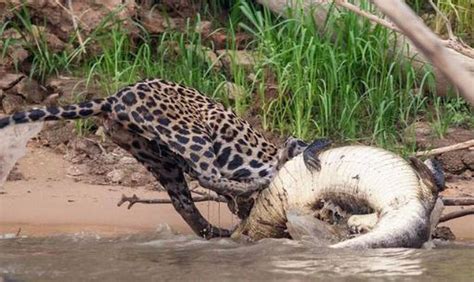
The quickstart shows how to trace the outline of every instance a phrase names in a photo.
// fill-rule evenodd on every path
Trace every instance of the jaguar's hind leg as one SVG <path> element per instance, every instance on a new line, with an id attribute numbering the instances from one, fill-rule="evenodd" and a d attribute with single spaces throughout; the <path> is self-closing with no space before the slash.
<path id="1" fill-rule="evenodd" d="M 177 157 L 164 146 L 160 146 L 158 143 L 149 141 L 135 134 L 130 132 L 117 123 L 109 123 L 106 127 L 106 133 L 112 140 L 115 143 L 130 153 L 150 171 L 162 185 L 166 189 L 174 207 L 177 211 L 196 234 L 205 238 L 222 237 L 229 237 L 231 233 L 229 230 L 216 227 L 209 223 L 201 214 L 195 205 L 183 174 L 182 165 L 177 163 L 176 159 Z"/>

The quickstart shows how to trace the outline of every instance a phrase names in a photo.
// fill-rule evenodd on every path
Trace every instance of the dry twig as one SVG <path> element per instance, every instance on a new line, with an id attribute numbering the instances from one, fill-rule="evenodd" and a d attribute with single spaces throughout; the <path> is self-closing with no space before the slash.
<path id="1" fill-rule="evenodd" d="M 472 105 L 474 105 L 474 90 L 472 83 L 473 78 L 467 70 L 459 66 L 457 62 L 446 49 L 444 44 L 403 1 L 393 0 L 372 0 L 373 3 L 402 31 L 404 35 L 408 37 L 413 43 L 440 71 L 459 91 L 462 96 Z"/>
<path id="2" fill-rule="evenodd" d="M 129 203 L 127 208 L 130 209 L 133 205 L 137 203 L 150 204 L 172 204 L 172 201 L 169 199 L 140 199 L 135 193 L 134 195 L 130 197 L 126 196 L 123 194 L 121 199 L 117 204 L 118 208 L 119 207 L 126 202 L 130 202 Z M 193 198 L 193 202 L 213 201 L 220 202 L 226 202 L 226 200 L 221 197 L 218 197 L 210 195 L 206 195 L 206 196 L 197 197 Z"/>
<path id="3" fill-rule="evenodd" d="M 387 28 L 397 32 L 401 32 L 394 24 L 364 10 L 363 10 L 359 7 L 351 3 L 347 2 L 347 0 L 335 0 L 335 3 L 339 6 L 347 9 L 353 12 L 370 20 L 371 21 L 381 25 Z"/>
<path id="4" fill-rule="evenodd" d="M 15 237 L 19 237 L 22 230 L 22 229 L 20 226 L 16 234 L 15 233 Z"/>
<path id="5" fill-rule="evenodd" d="M 454 33 L 453 33 L 451 25 L 449 20 L 444 13 L 439 10 L 436 4 L 431 0 L 428 1 L 428 2 L 438 15 L 439 16 L 442 18 L 445 23 L 447 32 L 448 32 L 448 37 L 451 39 L 455 39 Z"/>
<path id="6" fill-rule="evenodd" d="M 430 150 L 422 151 L 416 153 L 415 155 L 416 157 L 437 155 L 448 152 L 458 150 L 474 147 L 474 139 L 452 145 L 434 149 Z"/>
<path id="7" fill-rule="evenodd" d="M 83 53 L 87 53 L 86 50 L 84 41 L 79 30 L 79 26 L 77 22 L 77 16 L 74 14 L 71 0 L 67 0 L 67 3 L 68 7 L 66 7 L 58 0 L 56 0 L 56 3 L 63 9 L 71 16 L 72 24 L 78 38 L 79 44 Z"/>

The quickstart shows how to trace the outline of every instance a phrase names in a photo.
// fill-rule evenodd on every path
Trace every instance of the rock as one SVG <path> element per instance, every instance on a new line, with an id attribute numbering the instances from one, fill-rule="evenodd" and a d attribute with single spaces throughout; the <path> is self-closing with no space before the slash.
<path id="1" fill-rule="evenodd" d="M 143 186 L 148 184 L 153 183 L 156 181 L 154 177 L 150 173 L 145 170 L 142 171 L 132 172 L 130 176 L 130 183 L 127 185 L 132 186 Z"/>
<path id="2" fill-rule="evenodd" d="M 472 171 L 468 169 L 466 170 L 462 173 L 460 175 L 462 179 L 467 180 L 471 180 L 471 179 L 473 176 L 473 171 Z"/>
<path id="3" fill-rule="evenodd" d="M 7 90 L 11 88 L 21 80 L 26 77 L 24 76 L 26 75 L 19 73 L 9 73 L 1 72 L 0 70 L 0 89 L 3 90 Z"/>
<path id="4" fill-rule="evenodd" d="M 226 82 L 224 86 L 228 97 L 230 98 L 228 99 L 236 100 L 244 98 L 246 96 L 246 92 L 244 88 L 241 86 L 231 82 Z"/>
<path id="5" fill-rule="evenodd" d="M 432 129 L 431 125 L 427 122 L 415 122 L 412 124 L 404 130 L 404 134 L 403 135 L 405 144 L 406 143 L 414 143 L 416 142 L 420 148 L 425 148 L 432 134 Z"/>
<path id="6" fill-rule="evenodd" d="M 155 9 L 152 9 L 148 11 L 141 10 L 140 12 L 141 18 L 141 22 L 144 28 L 151 34 L 159 34 L 165 32 L 168 25 L 169 25 L 169 21 L 173 21 L 170 19 L 167 24 L 164 22 L 168 21 L 162 16 L 160 12 Z"/>
<path id="7" fill-rule="evenodd" d="M 205 51 L 204 49 L 204 56 L 208 63 L 210 63 L 214 69 L 218 71 L 219 70 L 223 67 L 222 63 L 219 59 L 214 51 L 210 49 L 206 49 Z"/>
<path id="8" fill-rule="evenodd" d="M 229 40 L 228 36 L 226 32 L 222 30 L 217 31 L 213 32 L 209 35 L 209 38 L 212 42 L 215 49 L 225 49 L 227 46 Z M 233 39 L 235 43 L 235 48 L 238 50 L 248 49 L 249 46 L 248 46 L 252 39 L 253 38 L 249 35 L 245 33 L 235 33 L 237 34 L 233 35 Z"/>
<path id="9" fill-rule="evenodd" d="M 454 234 L 449 227 L 445 226 L 437 226 L 432 235 L 433 240 L 434 238 L 444 240 L 455 240 L 456 238 Z"/>
<path id="10" fill-rule="evenodd" d="M 92 158 L 96 158 L 102 154 L 102 151 L 96 142 L 83 138 L 77 138 L 73 143 L 73 148 L 79 153 L 83 153 Z"/>
<path id="11" fill-rule="evenodd" d="M 474 171 L 474 151 L 468 151 L 467 153 L 463 155 L 462 160 L 465 165 L 472 171 Z"/>
<path id="12" fill-rule="evenodd" d="M 6 22 L 9 17 L 10 19 L 13 15 L 12 12 L 6 7 L 8 6 L 7 1 L 4 0 L 0 0 L 0 22 Z"/>
<path id="13" fill-rule="evenodd" d="M 22 79 L 6 92 L 9 93 L 20 95 L 25 98 L 26 102 L 30 103 L 34 103 L 38 104 L 42 102 L 47 96 L 45 89 L 41 86 L 34 80 L 29 78 Z"/>
<path id="14" fill-rule="evenodd" d="M 65 105 L 77 102 L 77 98 L 81 96 L 81 100 L 89 100 L 95 97 L 96 93 L 100 93 L 96 85 L 86 85 L 86 80 L 82 78 L 76 77 L 57 76 L 55 77 L 48 78 L 45 85 L 51 93 L 56 93 L 60 96 L 56 99 L 58 105 Z"/>
<path id="15" fill-rule="evenodd" d="M 211 33 L 212 27 L 212 23 L 209 21 L 201 21 L 197 23 L 195 28 L 195 32 L 202 34 L 205 36 L 209 35 Z"/>
<path id="16" fill-rule="evenodd" d="M 153 34 L 160 34 L 170 30 L 182 32 L 186 32 L 188 25 L 188 18 L 176 18 L 164 16 L 159 10 L 155 9 L 147 10 L 141 9 L 140 13 L 141 17 L 141 23 L 148 33 Z M 204 34 L 202 35 L 206 36 L 211 33 L 211 29 L 212 25 L 210 21 L 202 21 L 197 23 L 194 30 L 199 33 Z"/>
<path id="17" fill-rule="evenodd" d="M 0 67 L 2 67 L 5 69 L 13 70 L 14 69 L 16 65 L 21 66 L 29 56 L 29 52 L 25 49 L 19 44 L 12 44 L 7 47 L 6 55 L 4 56 L 0 56 Z M 0 50 L 3 49 L 2 43 L 0 41 Z"/>
<path id="18" fill-rule="evenodd" d="M 215 52 L 211 49 L 207 47 L 203 46 L 197 46 L 190 44 L 188 44 L 184 47 L 188 50 L 193 51 L 203 60 L 204 60 L 210 64 L 216 70 L 220 70 L 223 66 L 221 61 L 219 59 Z M 175 46 L 175 50 L 179 55 L 180 51 L 180 47 L 179 46 Z"/>
<path id="19" fill-rule="evenodd" d="M 42 130 L 39 135 L 40 142 L 44 145 L 51 146 L 49 147 L 57 148 L 58 146 L 68 144 L 71 140 L 75 140 L 77 136 L 74 132 L 74 123 L 61 121 L 56 122 L 49 122 L 45 123 Z M 59 150 L 64 149 L 63 147 Z"/>
<path id="20" fill-rule="evenodd" d="M 67 175 L 75 177 L 83 175 L 88 173 L 88 169 L 86 165 L 73 165 L 68 168 L 66 172 L 67 174 Z"/>
<path id="21" fill-rule="evenodd" d="M 252 71 L 256 62 L 257 55 L 256 52 L 251 51 L 239 50 L 233 51 L 235 50 L 217 50 L 216 53 L 220 57 L 224 67 L 230 72 L 236 66 L 244 69 L 249 72 Z"/>
<path id="22" fill-rule="evenodd" d="M 458 174 L 465 170 L 465 166 L 463 162 L 463 157 L 465 153 L 465 152 L 461 150 L 462 151 L 455 151 L 449 152 L 442 154 L 438 157 L 439 161 L 441 161 L 443 165 L 444 170 L 448 172 Z"/>
<path id="23" fill-rule="evenodd" d="M 43 42 L 44 41 L 47 45 L 50 51 L 54 52 L 58 52 L 62 51 L 67 48 L 72 48 L 72 45 L 68 44 L 67 44 L 54 34 L 49 31 L 46 27 L 42 26 L 32 25 L 31 28 L 31 36 L 28 37 L 34 37 L 32 38 L 27 38 L 28 41 L 34 40 L 39 42 Z"/>
<path id="24" fill-rule="evenodd" d="M 10 95 L 4 95 L 2 100 L 1 98 L 1 105 L 3 109 L 3 111 L 7 114 L 11 114 L 15 112 L 23 110 L 26 105 L 26 104 L 23 98 L 17 95 L 13 95 L 9 94 Z"/>
<path id="25" fill-rule="evenodd" d="M 132 18 L 136 16 L 136 8 L 135 1 L 129 0 L 116 0 L 98 1 L 94 0 L 74 1 L 70 1 L 71 6 L 58 1 L 18 0 L 1 0 L 0 7 L 5 7 L 11 13 L 20 12 L 23 8 L 27 8 L 31 19 L 33 19 L 33 24 L 43 24 L 49 28 L 49 32 L 53 34 L 63 42 L 67 42 L 72 35 L 77 35 L 79 30 L 82 38 L 86 38 L 92 32 L 97 29 L 110 14 L 113 13 L 112 22 L 119 20 L 123 21 L 124 26 L 129 32 L 133 33 L 137 31 L 136 26 L 132 23 Z M 76 19 L 77 30 L 74 25 L 73 18 Z"/>
<path id="26" fill-rule="evenodd" d="M 120 166 L 127 165 L 133 165 L 138 163 L 136 159 L 132 157 L 125 156 L 121 158 L 118 163 Z"/>
<path id="27" fill-rule="evenodd" d="M 18 168 L 17 166 L 14 166 L 12 170 L 10 172 L 7 178 L 7 181 L 16 181 L 23 180 L 27 179 L 25 177 Z"/>
<path id="28" fill-rule="evenodd" d="M 113 183 L 119 183 L 124 179 L 125 175 L 124 171 L 120 169 L 115 169 L 108 173 L 107 172 L 106 179 L 109 181 Z"/>
<path id="29" fill-rule="evenodd" d="M 28 58 L 29 54 L 25 47 L 28 43 L 16 29 L 10 28 L 1 33 L 0 42 L 0 50 L 6 49 L 4 56 L 0 56 L 0 65 L 4 68 L 13 70 L 15 66 L 21 65 L 24 61 Z"/>
<path id="30" fill-rule="evenodd" d="M 103 154 L 105 155 L 101 156 L 101 161 L 106 165 L 112 165 L 116 163 L 117 161 L 117 157 L 115 155 L 111 154 Z"/>

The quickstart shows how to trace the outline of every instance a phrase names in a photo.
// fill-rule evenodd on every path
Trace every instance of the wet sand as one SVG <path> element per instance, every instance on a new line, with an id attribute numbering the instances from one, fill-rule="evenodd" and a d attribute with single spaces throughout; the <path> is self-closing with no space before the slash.
<path id="1" fill-rule="evenodd" d="M 142 198 L 168 198 L 167 193 L 146 190 L 141 188 L 129 188 L 117 186 L 93 185 L 76 182 L 66 174 L 68 164 L 61 156 L 42 148 L 34 148 L 29 147 L 26 156 L 19 161 L 18 168 L 27 180 L 7 181 L 0 195 L 0 233 L 17 233 L 21 227 L 21 235 L 38 236 L 57 234 L 84 233 L 93 233 L 103 235 L 113 235 L 155 230 L 164 224 L 168 224 L 173 230 L 180 233 L 191 234 L 191 230 L 174 209 L 171 204 L 158 204 L 150 205 L 137 203 L 131 209 L 127 209 L 128 202 L 117 208 L 117 203 L 123 194 L 130 196 L 134 194 Z M 229 228 L 239 221 L 229 212 L 225 204 L 209 203 L 204 202 L 196 204 L 203 215 L 215 224 Z"/>
<path id="2" fill-rule="evenodd" d="M 117 208 L 117 203 L 121 198 L 122 194 L 129 196 L 136 194 L 141 198 L 167 198 L 167 193 L 146 190 L 142 188 L 128 188 L 119 186 L 93 185 L 76 182 L 67 175 L 68 162 L 63 159 L 61 155 L 56 154 L 47 149 L 30 146 L 25 157 L 18 162 L 18 169 L 25 176 L 25 180 L 6 182 L 4 189 L 0 191 L 0 234 L 11 233 L 16 233 L 21 229 L 20 234 L 30 236 L 42 236 L 58 234 L 66 234 L 87 233 L 103 235 L 115 235 L 148 231 L 153 231 L 167 223 L 176 233 L 193 234 L 190 229 L 170 204 L 147 205 L 143 204 L 135 204 L 129 211 L 125 205 Z M 229 212 L 225 204 L 209 203 L 196 203 L 203 215 L 216 225 L 229 228 L 237 223 L 238 219 Z M 474 216 L 467 216 L 442 224 L 450 227 L 458 239 L 474 240 Z M 452 211 L 460 207 L 447 207 L 446 212 Z M 472 191 L 471 183 L 462 184 Z M 447 189 L 451 196 L 454 189 Z"/>

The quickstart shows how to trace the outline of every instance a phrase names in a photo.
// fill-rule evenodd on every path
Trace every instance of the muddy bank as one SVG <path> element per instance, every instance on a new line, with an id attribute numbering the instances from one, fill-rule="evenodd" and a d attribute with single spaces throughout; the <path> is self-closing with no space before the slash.
<path id="1" fill-rule="evenodd" d="M 143 187 L 130 188 L 116 185 L 96 185 L 79 182 L 73 177 L 68 175 L 68 168 L 72 165 L 62 155 L 55 153 L 51 149 L 39 146 L 34 142 L 30 142 L 26 156 L 20 160 L 13 175 L 22 175 L 18 179 L 7 181 L 0 195 L 0 234 L 10 233 L 15 235 L 20 229 L 20 235 L 39 236 L 58 234 L 85 233 L 108 235 L 153 231 L 159 228 L 166 228 L 165 224 L 169 225 L 176 232 L 187 234 L 193 234 L 191 230 L 176 212 L 172 206 L 167 204 L 155 205 L 149 205 L 137 204 L 129 210 L 125 206 L 117 207 L 117 203 L 123 194 L 130 196 L 134 193 L 144 198 L 167 198 L 166 193 L 154 191 Z M 226 205 L 214 203 L 196 203 L 203 215 L 216 225 L 229 228 L 239 221 L 229 212 Z M 474 215 L 462 218 L 449 221 L 441 225 L 450 227 L 458 240 L 474 240 Z M 448 187 L 443 194 L 449 196 L 474 195 L 474 186 L 471 181 L 459 180 L 455 182 L 449 182 Z M 454 207 L 449 207 L 446 212 L 460 208 Z"/>
<path id="2" fill-rule="evenodd" d="M 106 235 L 112 235 L 150 231 L 154 231 L 158 228 L 166 228 L 166 223 L 174 231 L 186 234 L 193 234 L 191 230 L 170 204 L 158 205 L 145 205 L 137 204 L 128 210 L 125 205 L 117 208 L 117 203 L 123 194 L 130 196 L 135 193 L 144 198 L 167 198 L 167 194 L 163 192 L 152 191 L 143 187 L 127 188 L 122 186 L 102 185 L 95 185 L 77 182 L 71 177 L 67 176 L 67 169 L 70 164 L 60 155 L 53 152 L 49 149 L 35 146 L 30 143 L 26 156 L 20 160 L 17 166 L 16 173 L 21 173 L 21 180 L 7 181 L 3 190 L 0 191 L 0 234 L 11 233 L 17 233 L 21 227 L 20 235 L 35 236 L 40 236 L 56 234 L 87 233 Z M 238 222 L 228 210 L 225 204 L 211 203 L 196 203 L 202 214 L 214 224 L 229 228 Z"/>

